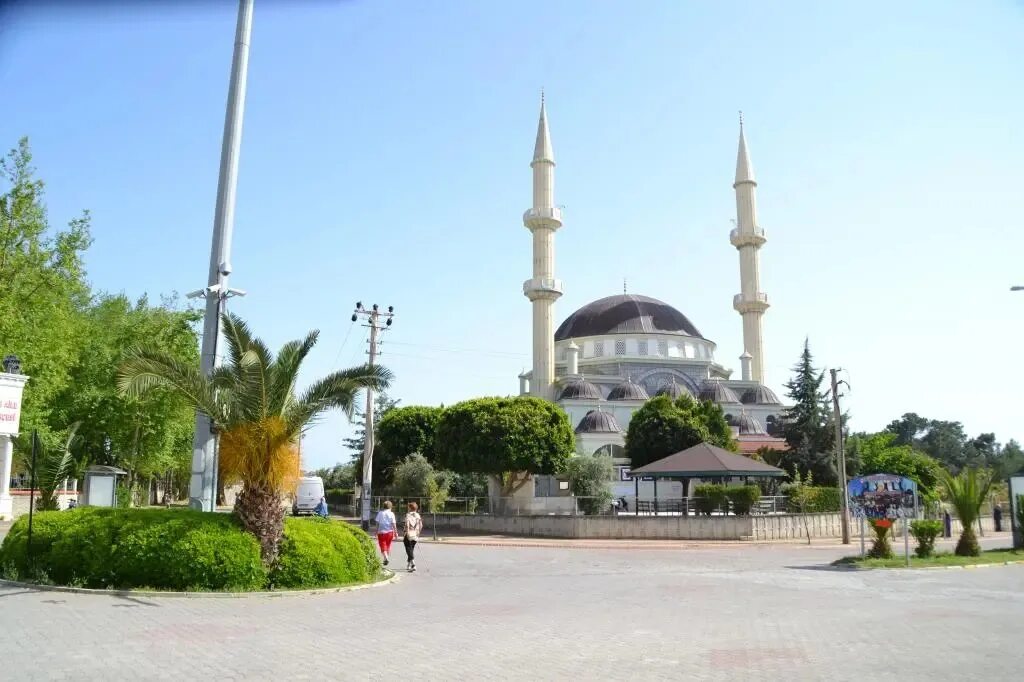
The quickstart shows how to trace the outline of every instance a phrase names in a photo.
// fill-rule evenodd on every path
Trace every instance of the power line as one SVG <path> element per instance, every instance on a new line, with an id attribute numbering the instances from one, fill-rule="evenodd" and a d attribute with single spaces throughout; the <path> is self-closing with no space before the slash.
<path id="1" fill-rule="evenodd" d="M 461 349 L 404 342 L 389 342 L 393 345 L 401 345 L 445 352 L 488 355 L 507 356 L 521 358 L 529 354 L 506 351 L 494 351 L 478 349 Z"/>
<path id="2" fill-rule="evenodd" d="M 339 359 L 346 345 L 352 330 L 356 326 L 355 322 L 351 322 L 347 330 L 344 338 L 336 354 L 333 365 L 337 365 Z"/>

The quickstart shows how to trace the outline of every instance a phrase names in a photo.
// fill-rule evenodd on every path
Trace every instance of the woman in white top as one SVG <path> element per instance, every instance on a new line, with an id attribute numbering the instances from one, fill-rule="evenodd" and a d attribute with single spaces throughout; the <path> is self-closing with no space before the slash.
<path id="1" fill-rule="evenodd" d="M 396 535 L 397 527 L 397 521 L 392 509 L 392 503 L 389 501 L 385 501 L 381 510 L 377 514 L 375 520 L 377 527 L 377 535 L 378 543 L 383 559 L 383 565 L 387 566 L 389 563 L 389 557 L 392 543 Z"/>
<path id="2" fill-rule="evenodd" d="M 408 502 L 408 511 L 405 517 L 405 531 L 403 541 L 407 556 L 407 568 L 410 573 L 415 571 L 414 553 L 419 534 L 422 529 L 422 517 L 417 513 L 418 506 L 416 502 Z"/>

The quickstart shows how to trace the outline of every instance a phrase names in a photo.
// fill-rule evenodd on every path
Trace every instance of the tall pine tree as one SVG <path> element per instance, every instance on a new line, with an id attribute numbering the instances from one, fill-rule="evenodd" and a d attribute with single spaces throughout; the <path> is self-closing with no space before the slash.
<path id="1" fill-rule="evenodd" d="M 816 483 L 823 485 L 835 485 L 838 479 L 834 463 L 834 427 L 830 410 L 827 405 L 827 391 L 823 391 L 824 372 L 814 367 L 812 354 L 809 349 L 809 343 L 805 338 L 805 345 L 800 359 L 793 369 L 794 376 L 785 386 L 788 396 L 793 402 L 792 407 L 788 408 L 784 416 L 783 434 L 791 451 L 786 459 L 803 477 L 810 473 Z"/>

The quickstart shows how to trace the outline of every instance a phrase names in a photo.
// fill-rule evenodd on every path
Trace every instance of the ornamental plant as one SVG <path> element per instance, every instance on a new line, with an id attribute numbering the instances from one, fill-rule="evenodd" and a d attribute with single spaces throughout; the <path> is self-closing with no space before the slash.
<path id="1" fill-rule="evenodd" d="M 886 559 L 893 558 L 893 550 L 888 537 L 894 522 L 890 519 L 870 519 L 870 524 L 876 536 L 872 546 L 867 556 L 871 558 L 877 558 Z"/>
<path id="2" fill-rule="evenodd" d="M 241 317 L 228 313 L 220 317 L 227 348 L 225 363 L 207 377 L 197 364 L 183 362 L 158 347 L 130 349 L 119 369 L 118 384 L 121 393 L 132 396 L 163 388 L 181 396 L 210 419 L 219 438 L 220 480 L 239 480 L 244 488 L 236 500 L 235 511 L 244 528 L 259 541 L 262 559 L 268 567 L 276 561 L 284 528 L 284 497 L 300 475 L 298 441 L 303 431 L 328 410 L 336 407 L 351 415 L 358 396 L 364 388 L 385 389 L 392 374 L 384 367 L 368 365 L 337 371 L 312 383 L 303 393 L 296 390 L 300 367 L 318 340 L 318 331 L 312 331 L 303 339 L 285 343 L 275 356 L 261 339 L 255 337 Z"/>
<path id="3" fill-rule="evenodd" d="M 954 553 L 959 556 L 980 556 L 981 550 L 974 528 L 979 516 L 981 506 L 984 502 L 991 486 L 991 477 L 972 468 L 962 471 L 955 477 L 946 470 L 940 472 L 941 481 L 945 489 L 946 496 L 962 525 L 962 531 Z"/>
<path id="4" fill-rule="evenodd" d="M 920 558 L 925 558 L 933 556 L 934 546 L 936 539 L 941 533 L 943 529 L 943 525 L 941 521 L 937 520 L 914 520 L 910 526 L 910 533 L 918 543 L 914 553 Z"/>

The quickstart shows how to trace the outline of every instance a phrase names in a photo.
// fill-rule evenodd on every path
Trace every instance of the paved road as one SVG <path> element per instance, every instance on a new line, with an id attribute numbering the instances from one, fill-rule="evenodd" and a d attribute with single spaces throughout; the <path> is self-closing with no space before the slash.
<path id="1" fill-rule="evenodd" d="M 0 588 L 0 678 L 16 680 L 243 680 L 344 680 L 417 678 L 426 680 L 651 679 L 747 680 L 853 680 L 892 675 L 902 680 L 1020 679 L 1020 634 L 1024 613 L 1024 565 L 941 571 L 838 571 L 823 568 L 844 551 L 837 546 L 750 545 L 668 550 L 423 545 L 419 572 L 388 586 L 354 592 L 304 597 L 227 599 L 122 598 Z"/>

